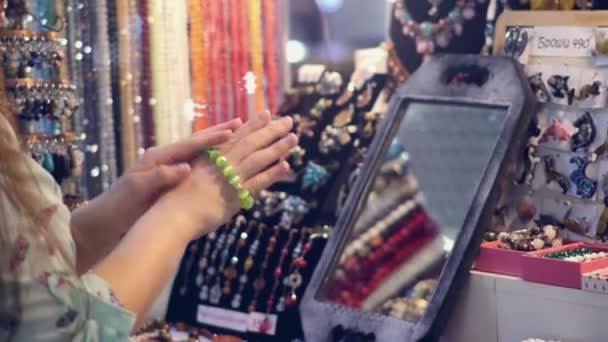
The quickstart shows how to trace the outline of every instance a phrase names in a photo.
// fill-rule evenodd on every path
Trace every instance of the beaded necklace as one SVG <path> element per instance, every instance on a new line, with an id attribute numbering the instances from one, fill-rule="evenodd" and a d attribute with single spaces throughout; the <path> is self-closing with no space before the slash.
<path id="1" fill-rule="evenodd" d="M 191 72 L 193 97 L 194 103 L 194 130 L 198 131 L 208 127 L 209 123 L 207 103 L 208 62 L 207 57 L 207 51 L 209 44 L 206 33 L 207 24 L 202 4 L 200 0 L 188 0 L 188 7 L 190 28 L 189 32 Z"/>
<path id="2" fill-rule="evenodd" d="M 101 172 L 102 187 L 103 191 L 109 190 L 110 186 L 117 178 L 116 157 L 116 143 L 114 131 L 114 123 L 112 107 L 113 101 L 111 88 L 110 65 L 110 48 L 108 32 L 108 25 L 107 4 L 107 0 L 100 0 L 96 3 L 95 18 L 96 23 L 95 46 L 97 50 L 96 57 L 97 90 L 100 99 L 97 103 L 100 120 Z"/>
<path id="3" fill-rule="evenodd" d="M 254 265 L 254 259 L 257 254 L 259 248 L 260 240 L 265 229 L 267 225 L 263 224 L 256 223 L 252 224 L 257 228 L 257 233 L 253 241 L 249 247 L 248 255 L 244 262 L 242 272 L 238 279 L 239 283 L 239 287 L 237 292 L 233 298 L 231 302 L 231 308 L 237 309 L 241 307 L 243 296 L 243 292 L 249 280 L 249 273 Z"/>
<path id="4" fill-rule="evenodd" d="M 130 55 L 131 56 L 130 65 L 130 74 L 126 76 L 131 82 L 131 101 L 130 114 L 132 118 L 134 133 L 134 140 L 136 151 L 136 159 L 142 156 L 145 150 L 142 120 L 142 108 L 141 104 L 142 100 L 141 94 L 142 74 L 139 66 L 143 63 L 141 51 L 142 45 L 142 35 L 137 34 L 139 28 L 137 24 L 142 19 L 138 17 L 137 6 L 138 8 L 137 0 L 129 0 L 128 4 L 129 22 L 129 28 L 130 46 L 135 47 Z"/>
<path id="5" fill-rule="evenodd" d="M 297 229 L 291 229 L 289 232 L 288 237 L 281 249 L 280 256 L 277 264 L 275 268 L 273 273 L 274 279 L 270 294 L 268 299 L 266 302 L 266 313 L 270 313 L 272 309 L 275 302 L 277 290 L 278 290 L 281 283 L 282 276 L 283 272 L 283 266 L 287 257 L 289 254 L 289 249 L 291 246 L 294 237 L 298 231 Z M 279 302 L 281 302 L 282 295 L 280 299 L 279 297 Z M 304 231 L 305 229 L 301 230 Z M 304 234 L 301 235 L 304 236 Z"/>
<path id="6" fill-rule="evenodd" d="M 407 8 L 406 1 L 396 1 L 394 8 L 394 16 L 402 24 L 402 33 L 415 39 L 417 52 L 421 54 L 428 55 L 433 53 L 436 45 L 442 48 L 446 48 L 449 44 L 454 35 L 458 36 L 462 34 L 464 21 L 472 20 L 475 16 L 476 0 L 456 0 L 454 8 L 448 13 L 446 17 L 439 19 L 435 22 L 427 20 L 428 21 L 418 22 L 413 19 Z"/>
<path id="7" fill-rule="evenodd" d="M 129 1 L 119 1 L 116 5 L 118 40 L 119 49 L 118 54 L 119 81 L 120 87 L 120 121 L 122 165 L 123 169 L 127 169 L 134 165 L 136 158 L 135 138 L 134 113 L 132 106 L 133 101 L 132 96 L 133 80 L 131 72 L 132 67 L 131 48 L 131 33 L 129 29 L 129 23 L 130 19 L 129 12 Z"/>
<path id="8" fill-rule="evenodd" d="M 264 96 L 265 92 L 264 87 L 264 57 L 263 44 L 262 21 L 262 12 L 261 14 L 262 5 L 261 0 L 249 0 L 249 16 L 250 34 L 251 56 L 251 64 L 253 73 L 255 77 L 255 104 L 254 108 L 257 114 L 265 110 L 265 101 Z"/>
<path id="9" fill-rule="evenodd" d="M 277 237 L 281 229 L 277 226 L 273 226 L 273 233 L 270 237 L 265 251 L 266 253 L 257 275 L 252 284 L 254 292 L 250 303 L 248 307 L 248 311 L 252 312 L 256 311 L 258 305 L 258 301 L 261 293 L 266 287 L 265 273 L 268 267 L 270 261 L 270 257 L 273 253 L 275 249 L 278 240 Z"/>
<path id="10" fill-rule="evenodd" d="M 278 65 L 277 61 L 276 46 L 278 29 L 277 24 L 277 7 L 276 0 L 263 0 L 264 26 L 264 42 L 265 50 L 266 72 L 267 82 L 268 104 L 271 113 L 276 113 L 278 106 L 277 101 Z"/>

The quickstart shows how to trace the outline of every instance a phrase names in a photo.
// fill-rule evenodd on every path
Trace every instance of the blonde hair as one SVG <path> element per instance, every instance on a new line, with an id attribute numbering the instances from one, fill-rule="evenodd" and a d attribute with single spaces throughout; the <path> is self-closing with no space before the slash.
<path id="1" fill-rule="evenodd" d="M 41 196 L 42 192 L 35 180 L 33 171 L 28 160 L 28 156 L 24 152 L 16 134 L 17 130 L 15 117 L 10 111 L 4 88 L 3 70 L 0 68 L 0 196 L 5 197 L 7 201 L 0 201 L 0 319 L 9 317 L 18 319 L 21 315 L 20 296 L 20 290 L 17 275 L 9 269 L 9 261 L 14 247 L 10 237 L 9 231 L 14 223 L 9 221 L 9 217 L 19 216 L 25 219 L 28 227 L 33 235 L 43 237 L 52 247 L 56 249 L 69 265 L 75 270 L 75 266 L 68 256 L 67 252 L 61 247 L 56 236 L 42 228 L 37 221 L 44 207 L 48 205 Z M 11 211 L 14 215 L 8 215 Z"/>

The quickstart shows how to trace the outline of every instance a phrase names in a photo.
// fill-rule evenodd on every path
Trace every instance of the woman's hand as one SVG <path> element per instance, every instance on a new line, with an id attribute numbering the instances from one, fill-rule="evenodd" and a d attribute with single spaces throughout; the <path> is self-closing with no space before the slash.
<path id="1" fill-rule="evenodd" d="M 270 186 L 289 172 L 289 165 L 283 159 L 298 142 L 297 136 L 289 133 L 293 126 L 292 118 L 286 117 L 272 121 L 268 112 L 259 115 L 236 130 L 227 143 L 221 144 L 217 148 L 227 160 L 241 180 L 242 186 L 254 194 Z M 214 164 L 206 158 L 200 158 L 193 166 L 192 171 L 188 179 L 162 197 L 158 204 L 169 215 L 174 215 L 176 222 L 175 227 L 185 227 L 184 232 L 188 239 L 194 239 L 217 228 L 231 219 L 240 210 L 240 202 L 236 192 Z"/>
<path id="2" fill-rule="evenodd" d="M 143 318 L 152 303 L 178 266 L 185 248 L 190 241 L 217 228 L 231 219 L 234 214 L 238 212 L 240 204 L 236 191 L 211 161 L 205 157 L 199 159 L 192 165 L 190 175 L 176 187 L 165 192 L 152 207 L 143 214 L 111 253 L 94 267 L 94 271 L 111 285 L 120 300 L 126 307 Z M 216 147 L 226 158 L 242 181 L 242 185 L 254 194 L 272 184 L 290 171 L 288 165 L 282 160 L 297 143 L 296 135 L 288 134 L 294 125 L 290 117 L 270 122 L 270 114 L 265 112 L 236 130 L 228 141 Z"/>
<path id="3" fill-rule="evenodd" d="M 100 258 L 110 251 L 122 235 L 126 233 L 139 217 L 149 209 L 158 199 L 161 194 L 174 187 L 189 176 L 191 172 L 190 163 L 198 157 L 205 148 L 213 147 L 227 142 L 231 139 L 233 132 L 243 125 L 239 118 L 226 123 L 209 128 L 177 143 L 149 149 L 135 167 L 129 170 L 113 184 L 111 190 L 90 201 L 89 205 L 75 211 L 72 216 L 72 231 L 79 252 L 78 263 L 79 271 L 84 272 Z"/>

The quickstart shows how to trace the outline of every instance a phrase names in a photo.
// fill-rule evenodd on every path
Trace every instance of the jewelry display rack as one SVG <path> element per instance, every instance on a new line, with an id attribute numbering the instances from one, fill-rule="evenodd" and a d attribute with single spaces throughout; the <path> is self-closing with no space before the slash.
<path id="1" fill-rule="evenodd" d="M 64 52 L 66 40 L 62 33 L 65 22 L 61 16 L 63 1 L 55 1 L 53 10 L 37 8 L 41 4 L 31 4 L 24 0 L 13 3 L 4 9 L 2 25 L 0 32 L 0 51 L 4 73 L 4 80 L 8 103 L 15 116 L 21 133 L 23 145 L 31 154 L 54 178 L 61 185 L 65 203 L 71 210 L 86 204 L 86 200 L 81 196 L 82 188 L 80 176 L 82 172 L 84 155 L 78 148 L 79 138 L 72 131 L 72 114 L 79 109 L 79 100 L 75 93 L 75 89 L 67 80 L 67 69 Z M 44 18 L 40 18 L 32 13 L 38 12 L 48 13 Z M 54 22 L 56 27 L 47 26 L 47 22 Z"/>

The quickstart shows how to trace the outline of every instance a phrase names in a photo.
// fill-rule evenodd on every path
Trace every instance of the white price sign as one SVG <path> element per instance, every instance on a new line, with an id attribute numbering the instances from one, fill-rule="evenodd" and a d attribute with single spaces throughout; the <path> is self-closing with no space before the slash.
<path id="1" fill-rule="evenodd" d="M 572 57 L 590 57 L 595 49 L 595 36 L 592 28 L 570 27 L 555 26 L 553 27 L 538 27 L 534 29 L 531 43 L 531 56 Z"/>

